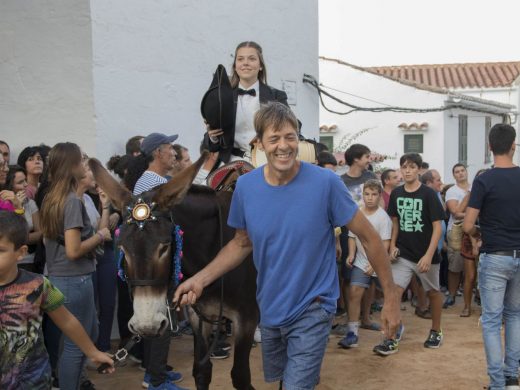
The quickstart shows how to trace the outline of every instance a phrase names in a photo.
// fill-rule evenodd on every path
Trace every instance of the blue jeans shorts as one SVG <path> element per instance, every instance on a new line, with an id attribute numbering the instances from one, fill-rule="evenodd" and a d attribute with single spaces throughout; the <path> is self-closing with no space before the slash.
<path id="1" fill-rule="evenodd" d="M 374 280 L 376 284 L 376 288 L 380 290 L 382 289 L 378 278 L 370 275 L 365 274 L 363 270 L 356 266 L 352 266 L 350 285 L 354 285 L 368 289 Z"/>
<path id="2" fill-rule="evenodd" d="M 285 390 L 309 390 L 314 389 L 318 382 L 322 363 L 334 314 L 324 310 L 318 299 L 313 301 L 297 320 L 287 326 L 274 328 L 265 326 L 261 327 L 264 376 L 267 383 L 283 380 Z"/>

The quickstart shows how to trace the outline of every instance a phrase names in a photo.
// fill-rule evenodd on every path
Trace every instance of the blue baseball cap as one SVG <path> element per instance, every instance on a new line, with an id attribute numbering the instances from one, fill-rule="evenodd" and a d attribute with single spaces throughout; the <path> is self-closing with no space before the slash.
<path id="1" fill-rule="evenodd" d="M 143 154 L 147 155 L 151 155 L 153 151 L 157 149 L 161 145 L 166 144 L 170 144 L 175 141 L 178 137 L 178 135 L 167 136 L 161 133 L 151 133 L 143 139 L 140 148 Z"/>

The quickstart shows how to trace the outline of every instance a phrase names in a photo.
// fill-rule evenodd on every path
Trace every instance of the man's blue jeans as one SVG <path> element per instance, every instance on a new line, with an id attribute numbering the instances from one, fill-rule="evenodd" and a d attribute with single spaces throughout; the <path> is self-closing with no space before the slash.
<path id="1" fill-rule="evenodd" d="M 478 273 L 478 278 L 482 307 L 482 327 L 490 384 L 493 390 L 505 388 L 505 377 L 517 377 L 520 357 L 520 251 L 516 257 L 482 253 L 480 257 Z M 505 357 L 502 349 L 501 334 L 502 319 L 505 326 Z"/>
<path id="2" fill-rule="evenodd" d="M 309 390 L 314 389 L 318 382 L 322 363 L 334 315 L 324 310 L 319 302 L 315 300 L 298 319 L 289 325 L 279 328 L 261 327 L 264 376 L 267 383 L 283 380 L 285 390 Z"/>

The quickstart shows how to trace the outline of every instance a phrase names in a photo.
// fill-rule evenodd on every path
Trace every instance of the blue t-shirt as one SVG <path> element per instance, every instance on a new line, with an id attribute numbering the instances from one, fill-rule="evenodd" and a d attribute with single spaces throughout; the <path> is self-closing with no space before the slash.
<path id="1" fill-rule="evenodd" d="M 318 296 L 324 309 L 330 312 L 335 312 L 339 291 L 335 254 L 335 244 L 334 227 L 343 226 L 351 221 L 358 209 L 340 178 L 331 171 L 301 161 L 300 170 L 289 184 L 281 186 L 268 185 L 264 177 L 264 167 L 259 168 L 239 178 L 233 197 L 228 222 L 231 227 L 246 230 L 253 245 L 253 260 L 258 271 L 257 282 L 257 299 L 261 314 L 261 325 L 272 327 L 286 326 L 296 320 Z"/>
<path id="2" fill-rule="evenodd" d="M 494 168 L 483 173 L 476 178 L 472 186 L 468 207 L 480 210 L 479 215 L 479 221 L 482 237 L 482 245 L 479 252 L 487 253 L 499 251 L 520 249 L 520 167 Z"/>

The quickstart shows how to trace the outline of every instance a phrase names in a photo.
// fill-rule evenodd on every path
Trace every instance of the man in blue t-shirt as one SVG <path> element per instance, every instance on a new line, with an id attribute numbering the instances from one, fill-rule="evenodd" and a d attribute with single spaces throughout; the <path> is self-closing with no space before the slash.
<path id="1" fill-rule="evenodd" d="M 512 163 L 516 147 L 515 143 L 516 133 L 512 125 L 498 124 L 491 128 L 489 135 L 489 146 L 494 156 L 494 167 L 478 176 L 472 185 L 470 198 L 463 225 L 464 231 L 478 240 L 480 248 L 480 257 L 478 277 L 482 308 L 481 323 L 491 389 L 519 389 L 518 374 L 520 355 L 520 204 L 520 168 Z M 502 320 L 505 328 L 505 358 L 501 342 L 501 334 Z M 475 226 L 478 218 L 480 229 Z"/>
<path id="2" fill-rule="evenodd" d="M 267 382 L 283 381 L 284 389 L 313 389 L 318 382 L 321 365 L 339 294 L 336 264 L 334 226 L 346 226 L 357 235 L 366 248 L 368 257 L 381 280 L 386 301 L 382 316 L 383 330 L 388 334 L 394 334 L 399 323 L 399 299 L 392 279 L 389 257 L 377 232 L 358 209 L 340 178 L 331 171 L 296 160 L 298 152 L 298 126 L 296 118 L 289 108 L 279 103 L 270 103 L 259 110 L 255 116 L 255 127 L 259 141 L 267 157 L 267 164 L 239 178 L 232 200 L 228 224 L 236 230 L 235 236 L 208 266 L 178 287 L 173 300 L 182 304 L 194 304 L 204 288 L 216 279 L 237 266 L 252 252 L 257 272 L 257 300 L 260 307 L 264 377 Z"/>

